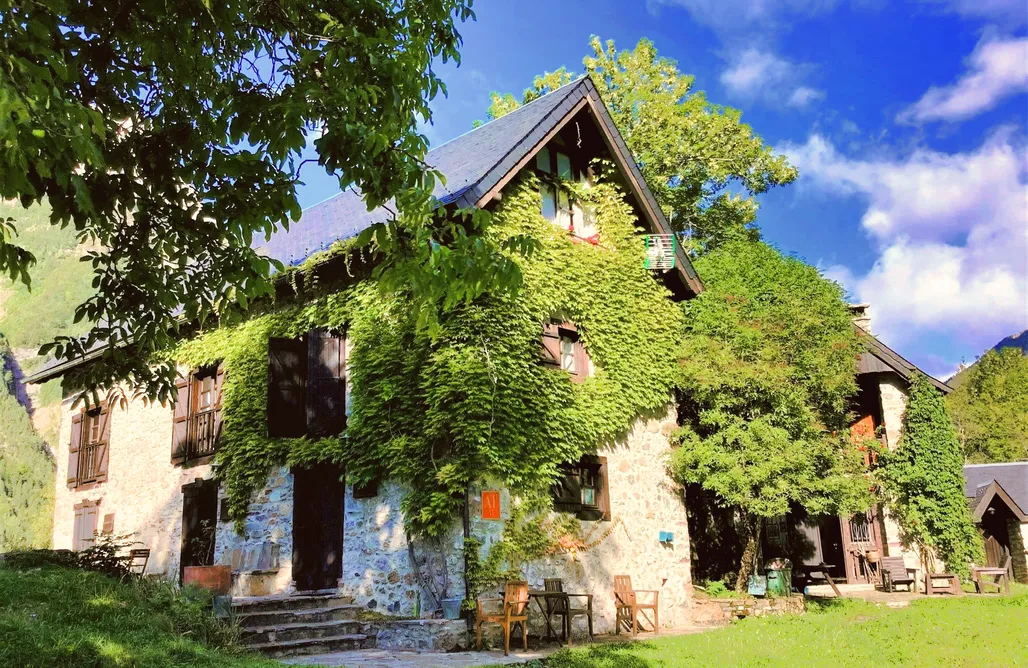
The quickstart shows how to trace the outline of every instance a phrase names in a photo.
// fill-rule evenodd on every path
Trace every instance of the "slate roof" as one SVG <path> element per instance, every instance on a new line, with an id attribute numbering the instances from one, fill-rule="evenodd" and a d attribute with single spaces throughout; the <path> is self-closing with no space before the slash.
<path id="1" fill-rule="evenodd" d="M 965 496 L 971 499 L 977 499 L 994 480 L 1017 505 L 1022 513 L 1028 513 L 1028 462 L 1014 462 L 1008 463 L 969 465 L 964 466 L 965 486 Z"/>
<path id="2" fill-rule="evenodd" d="M 854 324 L 867 348 L 867 351 L 861 353 L 858 362 L 857 374 L 888 372 L 894 372 L 901 376 L 904 380 L 909 381 L 914 371 L 924 372 L 873 336 Z M 952 392 L 953 388 L 925 373 L 931 383 L 944 394 Z"/>
<path id="3" fill-rule="evenodd" d="M 583 96 L 580 81 L 564 86 L 495 120 L 489 122 L 429 151 L 425 162 L 446 176 L 446 184 L 436 184 L 433 194 L 444 205 L 474 206 L 479 186 L 495 167 L 502 164 L 549 118 L 565 113 Z M 381 209 L 369 212 L 359 193 L 354 190 L 347 190 L 305 210 L 300 220 L 292 225 L 288 231 L 278 231 L 269 242 L 257 245 L 262 252 L 289 265 L 300 264 L 313 254 L 340 240 L 354 236 L 372 224 L 385 221 L 387 213 Z"/>
<path id="4" fill-rule="evenodd" d="M 670 234 L 672 230 L 608 113 L 591 79 L 584 77 L 547 94 L 503 116 L 466 133 L 428 152 L 425 162 L 446 176 L 446 184 L 438 183 L 432 193 L 442 204 L 463 207 L 480 206 L 482 198 L 494 188 L 540 145 L 549 133 L 585 99 L 592 105 L 597 120 L 610 137 L 613 156 L 628 173 L 655 233 Z M 359 193 L 351 189 L 338 194 L 304 211 L 300 220 L 292 224 L 289 229 L 276 232 L 268 242 L 254 244 L 260 251 L 288 265 L 298 265 L 315 253 L 327 249 L 334 242 L 354 236 L 374 223 L 384 221 L 388 214 L 382 209 L 369 212 Z M 702 291 L 702 284 L 684 251 L 679 247 L 676 263 L 686 285 L 695 293 Z"/>

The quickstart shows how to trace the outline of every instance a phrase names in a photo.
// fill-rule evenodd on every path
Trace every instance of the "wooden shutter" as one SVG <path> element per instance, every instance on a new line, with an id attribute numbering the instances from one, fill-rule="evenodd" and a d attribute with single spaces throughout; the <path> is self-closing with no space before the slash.
<path id="1" fill-rule="evenodd" d="M 340 433 L 345 427 L 345 343 L 343 337 L 323 330 L 312 330 L 308 336 L 307 407 L 307 432 L 312 435 L 332 435 Z"/>
<path id="2" fill-rule="evenodd" d="M 543 326 L 542 341 L 542 361 L 544 365 L 559 368 L 561 359 L 559 326 L 554 323 L 550 323 Z"/>
<path id="3" fill-rule="evenodd" d="M 186 459 L 188 451 L 190 400 L 191 396 L 190 387 L 192 375 L 187 378 L 177 378 L 176 383 L 177 399 L 174 407 L 171 460 L 173 465 L 182 464 Z"/>
<path id="4" fill-rule="evenodd" d="M 574 366 L 574 370 L 571 376 L 573 382 L 582 382 L 588 377 L 589 371 L 589 358 L 585 348 L 580 338 L 576 338 L 573 346 Z"/>
<path id="5" fill-rule="evenodd" d="M 77 551 L 81 549 L 83 545 L 84 520 L 84 508 L 80 505 L 76 505 L 74 508 L 74 516 L 72 549 Z"/>
<path id="6" fill-rule="evenodd" d="M 109 513 L 104 515 L 102 527 L 102 533 L 107 534 L 113 534 L 114 530 L 114 520 L 115 516 L 114 513 Z"/>
<path id="7" fill-rule="evenodd" d="M 215 449 L 220 441 L 222 420 L 221 422 L 222 394 L 226 372 L 223 365 L 219 364 L 215 377 L 215 381 L 213 403 L 214 410 L 213 443 Z"/>
<path id="8" fill-rule="evenodd" d="M 577 512 L 581 507 L 581 490 L 579 474 L 576 466 L 566 465 L 564 472 L 564 476 L 556 482 L 551 490 L 555 510 L 562 512 Z"/>
<path id="9" fill-rule="evenodd" d="M 269 437 L 299 437 L 305 435 L 307 419 L 306 412 L 307 340 L 303 339 L 272 338 L 269 343 L 268 391 L 267 408 L 267 425 Z"/>
<path id="10" fill-rule="evenodd" d="M 72 418 L 69 452 L 67 484 L 71 489 L 77 487 L 78 468 L 79 452 L 82 442 L 83 422 L 84 412 L 77 412 Z"/>
<path id="11" fill-rule="evenodd" d="M 106 403 L 101 407 L 99 418 L 101 422 L 100 435 L 100 442 L 96 456 L 97 465 L 96 474 L 96 483 L 106 482 L 108 475 L 109 449 L 111 428 L 110 423 L 110 404 Z"/>
<path id="12" fill-rule="evenodd" d="M 602 520 L 607 521 L 611 520 L 610 501 L 610 491 L 609 486 L 607 461 L 605 457 L 598 457 L 599 467 L 597 478 L 598 483 L 597 498 L 597 505 L 602 514 Z"/>

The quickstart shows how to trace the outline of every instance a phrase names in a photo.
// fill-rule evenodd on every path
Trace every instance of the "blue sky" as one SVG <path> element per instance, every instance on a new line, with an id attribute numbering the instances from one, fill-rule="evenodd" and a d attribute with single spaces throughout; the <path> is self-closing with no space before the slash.
<path id="1" fill-rule="evenodd" d="M 884 341 L 929 372 L 944 378 L 1005 336 L 1028 328 L 1028 2 L 1021 0 L 626 0 L 556 1 L 476 2 L 477 21 L 463 25 L 462 66 L 442 69 L 450 94 L 433 102 L 434 120 L 424 131 L 435 146 L 468 130 L 475 119 L 483 119 L 491 91 L 520 93 L 536 75 L 563 65 L 579 73 L 591 34 L 615 41 L 619 49 L 632 47 L 642 36 L 653 40 L 660 54 L 675 59 L 712 101 L 743 109 L 743 120 L 801 169 L 798 182 L 763 196 L 759 222 L 768 241 L 807 260 L 846 286 L 854 300 L 871 302 L 874 330 Z M 309 172 L 300 199 L 305 208 L 335 193 L 333 180 Z"/>

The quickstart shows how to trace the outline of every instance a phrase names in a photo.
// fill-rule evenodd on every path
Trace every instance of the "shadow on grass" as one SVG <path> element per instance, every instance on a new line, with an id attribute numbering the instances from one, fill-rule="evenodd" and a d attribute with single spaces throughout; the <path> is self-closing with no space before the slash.
<path id="1" fill-rule="evenodd" d="M 654 648 L 654 644 L 649 641 L 637 641 L 592 645 L 586 648 L 574 650 L 563 649 L 551 656 L 547 662 L 547 668 L 656 668 L 664 663 L 647 660 L 637 655 L 640 650 Z"/>

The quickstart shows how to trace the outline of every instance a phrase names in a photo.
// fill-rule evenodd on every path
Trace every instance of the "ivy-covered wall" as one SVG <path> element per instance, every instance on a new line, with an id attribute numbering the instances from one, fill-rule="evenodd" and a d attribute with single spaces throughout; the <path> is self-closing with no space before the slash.
<path id="1" fill-rule="evenodd" d="M 491 476 L 529 503 L 544 505 L 560 464 L 626 433 L 638 416 L 664 408 L 672 389 L 676 366 L 673 352 L 681 330 L 681 312 L 644 265 L 644 248 L 635 217 L 616 185 L 602 184 L 578 191 L 577 198 L 596 209 L 599 245 L 574 239 L 541 216 L 538 181 L 530 173 L 509 186 L 494 213 L 491 233 L 501 238 L 526 233 L 542 242 L 539 251 L 520 260 L 526 286 L 519 298 L 485 300 L 460 307 L 443 318 L 440 330 L 431 334 L 417 327 L 403 293 L 382 296 L 370 281 L 356 280 L 347 284 L 310 286 L 240 323 L 207 331 L 182 344 L 174 355 L 179 364 L 195 367 L 220 361 L 228 369 L 223 391 L 223 436 L 216 460 L 218 474 L 226 485 L 234 517 L 244 518 L 252 496 L 274 466 L 328 460 L 343 463 L 353 481 L 396 477 L 409 487 L 402 504 L 407 529 L 420 536 L 440 536 L 460 517 L 466 488 L 475 480 Z M 267 349 L 269 336 L 297 337 L 315 327 L 346 331 L 352 347 L 348 365 L 352 407 L 346 436 L 319 440 L 267 438 Z M 575 322 L 597 370 L 592 378 L 574 384 L 565 372 L 539 364 L 542 325 L 553 320 Z"/>

